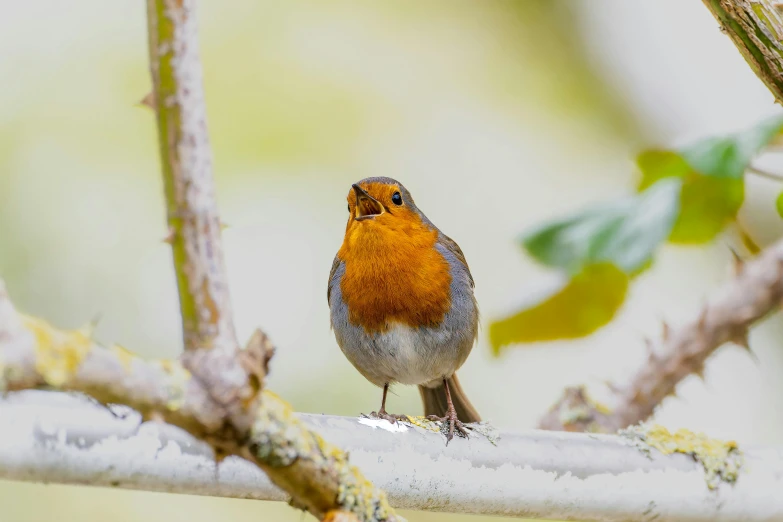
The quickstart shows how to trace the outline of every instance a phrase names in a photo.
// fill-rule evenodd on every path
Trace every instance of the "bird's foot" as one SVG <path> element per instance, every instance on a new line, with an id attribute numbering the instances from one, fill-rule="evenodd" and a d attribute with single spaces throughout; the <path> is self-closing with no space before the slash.
<path id="1" fill-rule="evenodd" d="M 370 416 L 377 418 L 386 420 L 392 424 L 397 424 L 398 421 L 408 421 L 408 415 L 391 414 L 387 413 L 383 408 L 378 412 L 371 412 Z"/>
<path id="2" fill-rule="evenodd" d="M 465 438 L 469 437 L 466 427 L 457 417 L 455 409 L 450 409 L 443 418 L 435 415 L 428 415 L 426 419 L 433 421 L 440 422 L 448 426 L 448 431 L 446 435 L 447 443 L 451 441 L 456 430 L 458 435 Z"/>

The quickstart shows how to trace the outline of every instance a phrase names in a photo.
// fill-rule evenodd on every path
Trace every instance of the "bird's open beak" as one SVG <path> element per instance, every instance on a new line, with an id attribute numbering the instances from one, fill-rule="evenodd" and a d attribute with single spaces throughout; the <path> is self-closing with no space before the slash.
<path id="1" fill-rule="evenodd" d="M 364 191 L 361 187 L 354 183 L 352 187 L 356 195 L 355 215 L 355 219 L 360 221 L 361 220 L 375 217 L 384 213 L 385 211 L 383 205 Z"/>

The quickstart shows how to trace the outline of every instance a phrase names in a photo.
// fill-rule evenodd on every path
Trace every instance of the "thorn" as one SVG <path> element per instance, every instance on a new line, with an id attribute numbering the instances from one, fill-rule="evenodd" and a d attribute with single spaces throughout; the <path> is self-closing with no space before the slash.
<path id="1" fill-rule="evenodd" d="M 728 247 L 733 256 L 733 267 L 734 275 L 738 276 L 742 274 L 745 262 L 734 248 L 729 245 Z"/>
<path id="2" fill-rule="evenodd" d="M 671 390 L 673 391 L 666 396 L 683 404 L 684 405 L 688 405 L 688 403 L 687 399 L 679 395 L 677 395 L 676 388 L 675 390 Z M 660 404 L 656 406 L 656 411 L 660 409 Z M 705 381 L 704 386 L 707 386 Z"/>
<path id="3" fill-rule="evenodd" d="M 606 380 L 602 382 L 612 393 L 617 394 L 621 393 L 621 388 L 612 382 L 608 380 Z"/>
<path id="4" fill-rule="evenodd" d="M 704 369 L 703 364 L 700 368 L 696 369 L 694 369 L 691 373 L 698 378 L 703 381 L 704 381 Z"/>
<path id="5" fill-rule="evenodd" d="M 706 325 L 707 311 L 707 307 L 705 306 L 707 305 L 703 306 L 699 316 L 697 326 L 697 330 L 700 332 L 704 332 Z"/>
<path id="6" fill-rule="evenodd" d="M 751 351 L 750 349 L 748 337 L 748 330 L 749 329 L 745 328 L 732 337 L 731 341 L 735 344 L 749 352 Z"/>
<path id="7" fill-rule="evenodd" d="M 147 95 L 142 98 L 137 104 L 137 106 L 142 106 L 147 107 L 155 111 L 155 100 L 154 91 L 150 91 Z"/>
<path id="8" fill-rule="evenodd" d="M 222 221 L 220 221 L 220 228 L 221 230 L 225 230 L 231 227 L 230 226 L 230 225 Z"/>
<path id="9" fill-rule="evenodd" d="M 662 339 L 664 342 L 668 341 L 670 334 L 670 328 L 667 322 L 666 321 L 662 321 Z"/>
<path id="10" fill-rule="evenodd" d="M 170 245 L 172 244 L 174 239 L 176 235 L 176 230 L 172 227 L 170 227 L 167 234 L 163 239 L 162 241 Z"/>
<path id="11" fill-rule="evenodd" d="M 90 323 L 92 329 L 98 328 L 97 327 L 102 317 L 102 313 L 101 312 L 97 312 L 94 316 Z"/>
<path id="12" fill-rule="evenodd" d="M 657 359 L 657 356 L 654 347 L 653 341 L 649 338 L 645 336 L 644 340 L 646 352 L 648 357 L 651 362 Z"/>
<path id="13" fill-rule="evenodd" d="M 751 349 L 749 344 L 748 333 L 748 329 L 746 328 L 740 332 L 733 337 L 730 342 L 731 342 L 746 351 L 756 365 L 760 365 L 760 361 L 755 353 Z"/>
<path id="14" fill-rule="evenodd" d="M 78 330 L 85 335 L 88 339 L 92 339 L 94 333 L 101 318 L 102 313 L 98 312 L 93 318 Z"/>

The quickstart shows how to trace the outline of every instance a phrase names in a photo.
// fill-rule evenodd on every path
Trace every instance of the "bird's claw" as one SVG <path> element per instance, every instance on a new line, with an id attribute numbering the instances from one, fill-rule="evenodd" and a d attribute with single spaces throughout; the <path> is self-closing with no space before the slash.
<path id="1" fill-rule="evenodd" d="M 399 420 L 406 421 L 408 420 L 407 415 L 390 414 L 383 410 L 379 412 L 374 412 L 376 411 L 371 412 L 370 416 L 373 417 L 386 420 L 392 424 L 397 424 Z"/>
<path id="2" fill-rule="evenodd" d="M 466 427 L 457 417 L 456 412 L 453 410 L 447 412 L 446 416 L 442 417 L 439 417 L 435 415 L 428 415 L 426 419 L 433 421 L 440 422 L 448 425 L 448 431 L 446 435 L 447 443 L 451 441 L 456 430 L 458 435 L 465 438 L 470 438 Z"/>

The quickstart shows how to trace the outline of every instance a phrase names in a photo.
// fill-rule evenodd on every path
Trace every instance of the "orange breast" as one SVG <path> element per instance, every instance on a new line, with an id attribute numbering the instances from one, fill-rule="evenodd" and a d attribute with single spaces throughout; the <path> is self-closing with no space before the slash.
<path id="1" fill-rule="evenodd" d="M 450 290 L 451 277 L 447 261 L 435 248 L 437 233 L 422 223 L 406 221 L 389 226 L 368 222 L 347 231 L 345 240 L 337 255 L 345 262 L 345 272 L 340 284 L 343 299 L 348 307 L 350 322 L 364 327 L 367 332 L 382 332 L 387 330 L 391 323 L 398 322 L 412 327 L 425 326 L 437 326 L 442 322 L 451 305 Z"/>

